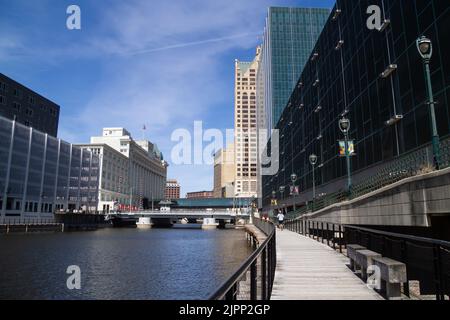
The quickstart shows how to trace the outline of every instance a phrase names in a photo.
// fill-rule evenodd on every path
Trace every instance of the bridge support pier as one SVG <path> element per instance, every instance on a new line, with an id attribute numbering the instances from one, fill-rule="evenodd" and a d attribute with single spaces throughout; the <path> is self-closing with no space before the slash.
<path id="1" fill-rule="evenodd" d="M 153 223 L 150 217 L 140 217 L 137 223 L 136 224 L 138 228 L 143 229 L 151 229 L 153 224 Z"/>
<path id="2" fill-rule="evenodd" d="M 216 229 L 218 225 L 215 218 L 204 218 L 203 220 L 202 229 Z"/>

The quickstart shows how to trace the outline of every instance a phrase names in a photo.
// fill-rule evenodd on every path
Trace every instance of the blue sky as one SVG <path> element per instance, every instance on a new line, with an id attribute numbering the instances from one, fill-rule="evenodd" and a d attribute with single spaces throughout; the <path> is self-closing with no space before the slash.
<path id="1" fill-rule="evenodd" d="M 233 128 L 234 60 L 252 60 L 257 46 L 261 41 L 268 6 L 281 6 L 332 7 L 334 0 L 173 0 L 169 1 L 127 0 L 70 0 L 0 0 L 0 71 L 55 102 L 61 106 L 59 137 L 70 142 L 88 142 L 91 136 L 101 134 L 101 127 L 126 127 L 136 139 L 142 138 L 142 125 L 147 125 L 146 138 L 157 144 L 170 162 L 171 149 L 176 143 L 170 140 L 174 129 L 183 128 L 193 131 L 193 121 L 202 120 L 204 129 L 215 128 L 223 130 Z M 213 167 L 206 165 L 170 165 L 168 177 L 179 179 L 183 192 L 213 189 Z M 81 7 L 82 29 L 70 31 L 66 28 L 66 9 L 71 3 Z"/>

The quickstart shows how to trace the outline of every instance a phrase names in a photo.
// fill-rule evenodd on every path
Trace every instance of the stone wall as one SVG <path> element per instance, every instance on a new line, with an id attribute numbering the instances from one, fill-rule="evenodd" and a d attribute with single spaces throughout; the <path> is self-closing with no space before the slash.
<path id="1" fill-rule="evenodd" d="M 431 216 L 448 216 L 450 219 L 450 167 L 448 169 L 408 178 L 353 200 L 336 204 L 314 213 L 306 215 L 309 219 L 321 221 L 346 224 L 365 225 L 417 226 L 418 227 L 431 227 Z"/>

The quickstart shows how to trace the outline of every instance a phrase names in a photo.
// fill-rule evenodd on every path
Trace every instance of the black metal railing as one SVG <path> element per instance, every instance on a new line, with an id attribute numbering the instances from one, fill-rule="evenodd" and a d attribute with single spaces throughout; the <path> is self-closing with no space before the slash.
<path id="1" fill-rule="evenodd" d="M 405 263 L 407 270 L 407 277 L 408 281 L 404 286 L 403 291 L 405 295 L 410 296 L 409 281 L 418 281 L 420 286 L 420 295 L 435 295 L 437 300 L 444 300 L 446 295 L 450 297 L 450 242 L 396 233 L 388 232 L 350 225 L 343 225 L 326 222 L 301 219 L 295 219 L 286 221 L 286 229 L 312 238 L 329 246 L 342 253 L 345 249 L 347 244 L 359 244 L 386 257 Z"/>
<path id="2" fill-rule="evenodd" d="M 315 199 L 308 202 L 302 206 L 297 206 L 297 210 L 288 214 L 289 218 L 297 218 L 309 212 L 313 212 L 321 210 L 334 204 L 339 203 L 357 198 L 407 178 L 414 176 L 431 172 L 435 170 L 433 163 L 431 147 L 425 147 L 403 155 L 383 167 L 373 176 L 359 183 L 353 185 L 350 193 L 346 190 L 340 190 Z M 450 166 L 450 139 L 446 138 L 441 140 L 440 145 L 441 155 L 440 162 L 442 170 Z"/>
<path id="3" fill-rule="evenodd" d="M 210 296 L 209 300 L 269 300 L 271 295 L 276 265 L 276 246 L 275 227 L 273 223 L 253 218 L 254 225 L 264 232 L 267 237 L 263 243 L 258 246 L 255 250 L 229 279 L 225 281 L 215 293 Z"/>
<path id="4" fill-rule="evenodd" d="M 21 217 L 14 218 L 16 217 L 8 218 L 10 217 L 0 220 L 0 225 L 7 225 L 11 226 L 18 225 L 50 225 L 57 224 L 57 223 L 54 218 L 19 218 Z"/>

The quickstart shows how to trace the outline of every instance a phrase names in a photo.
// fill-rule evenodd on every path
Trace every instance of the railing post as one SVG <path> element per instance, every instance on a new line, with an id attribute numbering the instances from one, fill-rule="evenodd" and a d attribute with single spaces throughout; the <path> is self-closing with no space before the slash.
<path id="1" fill-rule="evenodd" d="M 237 290 L 237 284 L 235 283 L 230 290 L 226 293 L 225 298 L 225 300 L 230 301 L 232 301 L 236 300 Z"/>
<path id="2" fill-rule="evenodd" d="M 336 248 L 335 246 L 336 242 L 335 239 L 336 241 L 335 234 L 335 225 L 333 222 L 332 227 L 333 236 L 332 238 L 333 246 L 333 250 L 337 249 Z"/>
<path id="3" fill-rule="evenodd" d="M 266 301 L 264 300 L 268 300 L 267 295 L 267 247 L 262 251 L 261 264 L 262 265 L 261 272 L 262 273 L 261 278 L 262 283 L 261 290 L 261 300 Z"/>
<path id="4" fill-rule="evenodd" d="M 331 246 L 329 244 L 329 226 L 327 222 L 326 225 L 326 232 L 327 246 Z"/>
<path id="5" fill-rule="evenodd" d="M 339 225 L 339 250 L 341 254 L 342 252 L 342 242 L 343 238 L 342 227 L 343 226 Z"/>
<path id="6" fill-rule="evenodd" d="M 406 241 L 402 241 L 401 246 L 401 255 L 404 263 L 407 265 L 407 258 L 408 260 L 407 252 L 407 248 Z M 404 294 L 408 297 L 410 297 L 409 282 L 409 274 L 407 271 L 406 277 L 407 275 L 406 283 L 403 284 L 403 286 Z M 386 242 L 385 237 L 383 237 L 383 244 L 385 252 L 383 252 L 383 256 L 384 255 L 387 253 Z"/>
<path id="7" fill-rule="evenodd" d="M 315 223 L 316 222 L 312 221 L 312 237 L 314 241 L 316 238 L 316 236 Z"/>
<path id="8" fill-rule="evenodd" d="M 441 263 L 440 246 L 436 244 L 435 244 L 433 248 L 434 268 L 434 274 L 436 290 L 436 300 L 440 301 L 445 299 L 443 292 L 443 287 L 442 289 L 443 284 L 441 270 Z"/>
<path id="9" fill-rule="evenodd" d="M 271 254 L 271 266 L 269 270 L 270 275 L 270 279 L 269 286 L 268 301 L 271 297 L 271 296 L 273 285 L 274 278 L 276 266 L 276 237 L 273 237 L 269 245 Z"/>
<path id="10" fill-rule="evenodd" d="M 321 242 L 323 245 L 324 241 L 324 224 L 325 223 L 321 222 Z"/>
<path id="11" fill-rule="evenodd" d="M 267 275 L 268 281 L 268 295 L 267 299 L 271 298 L 269 296 L 271 291 L 272 277 L 272 244 L 272 240 L 270 240 L 270 241 L 268 244 L 268 253 L 267 251 L 268 258 L 267 256 L 268 271 Z"/>
<path id="12" fill-rule="evenodd" d="M 316 230 L 315 228 L 316 232 L 316 240 L 317 242 L 321 241 L 319 239 L 320 234 L 319 231 L 319 222 L 316 222 Z"/>
<path id="13" fill-rule="evenodd" d="M 316 222 L 312 221 L 312 236 L 313 240 L 316 240 L 316 232 L 315 223 Z"/>

